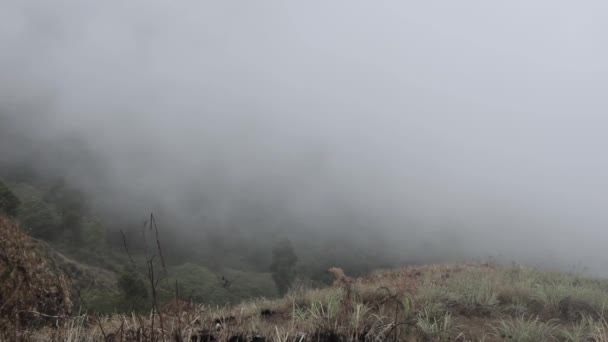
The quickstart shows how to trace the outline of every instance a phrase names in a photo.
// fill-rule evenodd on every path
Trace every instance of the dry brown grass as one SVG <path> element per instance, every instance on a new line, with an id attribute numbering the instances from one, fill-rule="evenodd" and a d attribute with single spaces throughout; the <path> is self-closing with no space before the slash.
<path id="1" fill-rule="evenodd" d="M 160 305 L 161 314 L 154 312 L 144 316 L 118 314 L 102 317 L 84 314 L 68 317 L 65 313 L 57 316 L 47 326 L 29 327 L 5 320 L 0 327 L 0 341 L 64 341 L 77 342 L 100 341 L 298 341 L 494 341 L 511 340 L 532 341 L 536 338 L 548 338 L 559 341 L 573 341 L 583 336 L 588 341 L 606 341 L 606 330 L 604 307 L 608 300 L 608 281 L 552 272 L 544 272 L 519 265 L 455 264 L 404 267 L 396 270 L 377 271 L 363 278 L 352 279 L 335 267 L 331 272 L 337 276 L 334 286 L 320 289 L 297 288 L 280 299 L 258 299 L 231 306 L 209 306 L 176 299 Z M 21 253 L 14 247 L 9 253 Z"/>
<path id="2" fill-rule="evenodd" d="M 344 285 L 321 289 L 299 289 L 280 299 L 260 299 L 233 306 L 205 306 L 179 300 L 166 303 L 162 307 L 164 323 L 162 329 L 157 313 L 144 316 L 118 314 L 100 318 L 84 315 L 58 320 L 57 325 L 36 329 L 22 329 L 18 336 L 29 341 L 266 341 L 441 341 L 502 341 L 514 336 L 524 341 L 544 336 L 559 341 L 571 341 L 582 335 L 589 341 L 603 341 L 606 335 L 603 314 L 585 315 L 580 324 L 565 317 L 542 317 L 534 313 L 540 303 L 532 295 L 532 289 L 550 305 L 561 295 L 567 295 L 563 288 L 571 289 L 569 298 L 576 298 L 576 303 L 590 311 L 590 306 L 581 303 L 590 292 L 597 297 L 600 292 L 589 283 L 603 288 L 604 282 L 583 282 L 578 285 L 572 285 L 567 275 L 552 275 L 549 280 L 545 274 L 538 278 L 513 277 L 513 266 L 461 265 L 435 265 L 420 267 L 409 267 L 398 270 L 376 272 L 367 277 L 350 281 L 351 299 L 347 300 L 347 290 Z M 559 285 L 561 281 L 580 288 L 575 289 Z M 511 311 L 516 305 L 524 308 L 525 312 Z M 5 335 L 3 340 L 12 341 L 12 335 Z M 529 277 L 538 273 L 529 271 Z M 544 288 L 548 293 L 539 295 Z"/>
<path id="3" fill-rule="evenodd" d="M 58 320 L 70 316 L 72 304 L 69 298 L 69 290 L 65 277 L 49 260 L 41 256 L 36 242 L 23 233 L 19 227 L 12 220 L 0 215 L 0 327 L 10 325 L 25 328 Z"/>

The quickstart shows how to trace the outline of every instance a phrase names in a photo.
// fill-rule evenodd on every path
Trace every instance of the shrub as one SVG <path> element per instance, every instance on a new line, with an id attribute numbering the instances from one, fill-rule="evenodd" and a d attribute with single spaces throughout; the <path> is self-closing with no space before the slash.
<path id="1" fill-rule="evenodd" d="M 149 297 L 147 287 L 145 281 L 137 274 L 135 270 L 130 269 L 126 269 L 120 276 L 118 280 L 118 286 L 121 292 L 123 301 L 120 304 L 122 310 L 131 311 L 141 311 L 149 308 Z"/>
<path id="2" fill-rule="evenodd" d="M 19 211 L 19 219 L 22 224 L 32 236 L 49 240 L 55 239 L 62 232 L 61 222 L 61 218 L 51 205 L 39 200 L 31 200 L 24 203 Z"/>
<path id="3" fill-rule="evenodd" d="M 0 213 L 3 213 L 11 217 L 17 216 L 17 211 L 20 205 L 20 201 L 15 195 L 8 187 L 7 185 L 0 181 Z"/>

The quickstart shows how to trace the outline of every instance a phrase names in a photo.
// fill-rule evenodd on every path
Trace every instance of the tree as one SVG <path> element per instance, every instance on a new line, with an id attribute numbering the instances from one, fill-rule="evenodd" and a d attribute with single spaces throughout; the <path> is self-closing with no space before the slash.
<path id="1" fill-rule="evenodd" d="M 20 201 L 6 185 L 0 180 L 0 213 L 3 213 L 9 216 L 13 217 L 17 215 L 17 210 L 20 205 Z"/>
<path id="2" fill-rule="evenodd" d="M 289 240 L 285 239 L 276 244 L 272 251 L 272 259 L 270 269 L 272 273 L 272 277 L 280 294 L 283 295 L 287 293 L 296 276 L 296 271 L 295 266 L 298 259 Z"/>

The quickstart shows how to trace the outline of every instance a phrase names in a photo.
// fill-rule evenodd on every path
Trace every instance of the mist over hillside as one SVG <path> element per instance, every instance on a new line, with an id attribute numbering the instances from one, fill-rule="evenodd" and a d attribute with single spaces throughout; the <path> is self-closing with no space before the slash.
<path id="1" fill-rule="evenodd" d="M 116 232 L 155 211 L 169 237 L 195 250 L 201 241 L 214 245 L 222 238 L 237 242 L 230 247 L 241 250 L 288 236 L 298 248 L 371 258 L 380 265 L 388 263 L 451 261 L 489 256 L 566 268 L 579 263 L 605 275 L 608 178 L 606 81 L 608 74 L 607 26 L 600 14 L 608 9 L 604 2 L 590 1 L 575 5 L 557 1 L 512 1 L 502 4 L 468 1 L 449 4 L 424 4 L 309 1 L 297 4 L 274 1 L 239 3 L 140 1 L 7 1 L 0 4 L 0 160 L 3 178 L 16 182 L 29 178 L 62 178 L 85 193 L 94 207 Z"/>

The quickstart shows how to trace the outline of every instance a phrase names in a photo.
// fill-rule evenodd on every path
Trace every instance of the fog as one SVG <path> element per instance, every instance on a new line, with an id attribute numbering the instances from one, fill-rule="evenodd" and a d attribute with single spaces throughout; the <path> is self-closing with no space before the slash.
<path id="1" fill-rule="evenodd" d="M 452 2 L 274 1 L 234 2 L 135 0 L 81 1 L 3 0 L 0 5 L 0 159 L 5 163 L 30 162 L 48 174 L 57 174 L 84 188 L 107 215 L 142 217 L 147 211 L 159 209 L 176 220 L 170 229 L 194 235 L 202 225 L 243 225 L 243 230 L 272 225 L 285 234 L 319 240 L 330 234 L 343 235 L 345 240 L 362 233 L 386 237 L 400 261 L 455 261 L 486 256 L 564 267 L 580 263 L 599 273 L 608 273 L 604 249 L 608 236 L 608 155 L 604 149 L 608 144 L 608 43 L 605 2 L 525 1 L 464 1 Z"/>

